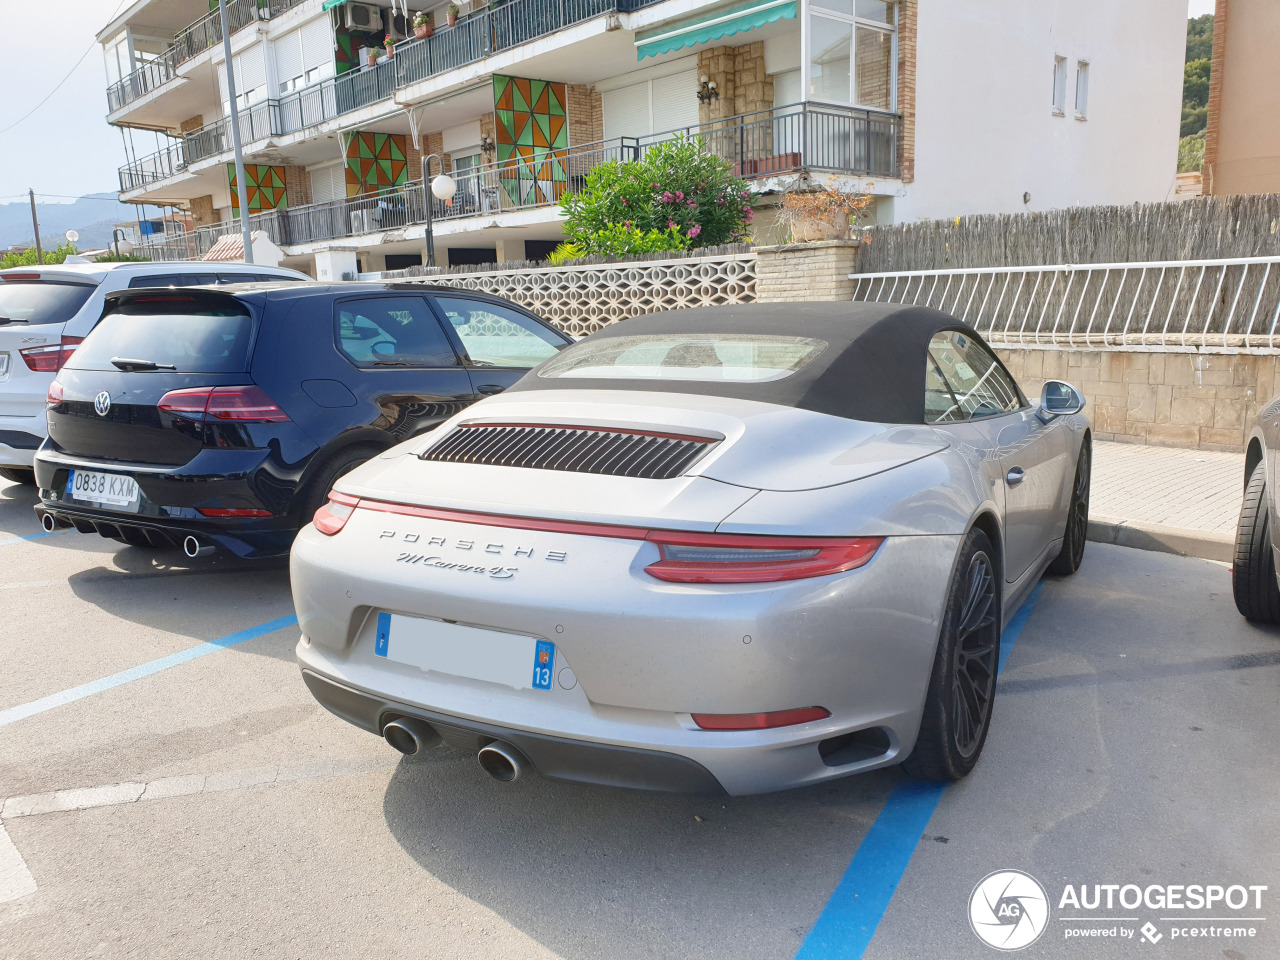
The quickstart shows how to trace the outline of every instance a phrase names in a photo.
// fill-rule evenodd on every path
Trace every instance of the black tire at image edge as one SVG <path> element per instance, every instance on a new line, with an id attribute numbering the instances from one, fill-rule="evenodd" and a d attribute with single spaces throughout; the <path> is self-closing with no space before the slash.
<path id="1" fill-rule="evenodd" d="M 1250 621 L 1271 624 L 1280 623 L 1280 587 L 1277 583 L 1274 556 L 1271 545 L 1265 459 L 1256 465 L 1247 483 L 1237 528 L 1232 573 L 1233 594 L 1238 611 Z"/>

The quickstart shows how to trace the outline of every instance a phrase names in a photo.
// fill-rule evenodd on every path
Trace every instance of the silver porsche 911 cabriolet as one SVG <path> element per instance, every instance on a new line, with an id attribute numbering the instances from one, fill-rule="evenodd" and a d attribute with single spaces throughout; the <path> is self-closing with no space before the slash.
<path id="1" fill-rule="evenodd" d="M 978 334 L 952 317 L 927 308 L 848 303 L 728 306 L 661 313 L 621 322 L 561 351 L 503 393 L 470 407 L 431 433 L 402 443 L 344 477 L 292 548 L 292 586 L 303 635 L 295 651 L 310 691 L 329 710 L 410 755 L 442 742 L 474 753 L 487 773 L 503 781 L 533 769 L 545 776 L 639 788 L 751 794 L 808 784 L 899 762 L 917 776 L 955 780 L 974 768 L 990 725 L 1002 626 L 1046 570 L 1071 574 L 1082 561 L 1088 516 L 1091 437 L 1078 390 L 1052 380 L 1034 406 Z"/>

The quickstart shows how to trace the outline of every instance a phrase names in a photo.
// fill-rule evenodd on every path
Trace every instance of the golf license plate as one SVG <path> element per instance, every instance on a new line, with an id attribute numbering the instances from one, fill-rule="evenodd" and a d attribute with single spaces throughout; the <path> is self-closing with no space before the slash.
<path id="1" fill-rule="evenodd" d="M 496 683 L 519 689 L 550 690 L 555 666 L 555 643 L 543 639 L 430 619 L 380 612 L 377 620 L 375 640 L 375 655 L 391 660 L 416 666 L 423 670 Z"/>
<path id="2" fill-rule="evenodd" d="M 103 505 L 126 511 L 136 512 L 139 508 L 140 498 L 138 485 L 132 477 L 76 469 L 69 472 L 66 490 L 67 496 L 77 500 Z"/>

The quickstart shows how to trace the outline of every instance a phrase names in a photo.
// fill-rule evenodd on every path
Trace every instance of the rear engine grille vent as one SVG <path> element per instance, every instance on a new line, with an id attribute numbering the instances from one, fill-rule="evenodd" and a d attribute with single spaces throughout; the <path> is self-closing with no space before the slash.
<path id="1" fill-rule="evenodd" d="M 716 441 L 710 438 L 582 426 L 507 424 L 462 424 L 421 456 L 425 460 L 532 468 L 653 479 L 669 479 L 679 476 Z"/>

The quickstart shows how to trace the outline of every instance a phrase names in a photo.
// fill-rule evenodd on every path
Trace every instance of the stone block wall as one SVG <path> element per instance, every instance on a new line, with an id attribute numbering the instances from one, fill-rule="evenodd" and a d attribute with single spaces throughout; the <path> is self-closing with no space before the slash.
<path id="1" fill-rule="evenodd" d="M 285 177 L 285 187 L 288 206 L 294 207 L 312 203 L 312 193 L 310 176 L 304 166 L 288 165 L 284 167 Z"/>
<path id="2" fill-rule="evenodd" d="M 859 244 L 854 239 L 790 244 L 756 248 L 756 298 L 758 302 L 830 301 L 851 300 L 855 283 L 848 276 L 854 268 Z"/>
<path id="3" fill-rule="evenodd" d="M 217 223 L 219 219 L 212 195 L 206 195 L 193 198 L 190 202 L 190 210 L 193 228 Z"/>
<path id="4" fill-rule="evenodd" d="M 738 46 L 725 46 L 703 49 L 698 54 L 698 76 L 706 76 L 717 85 L 718 98 L 699 104 L 699 122 L 704 124 L 739 115 L 772 109 L 774 96 L 772 75 L 766 73 L 763 40 Z"/>
<path id="5" fill-rule="evenodd" d="M 1088 401 L 1086 411 L 1098 439 L 1236 452 L 1243 450 L 1249 429 L 1259 410 L 1280 392 L 1280 357 L 1272 356 L 1012 348 L 996 347 L 997 351 L 1030 399 L 1037 399 L 1045 379 L 1066 380 L 1081 390 Z"/>

